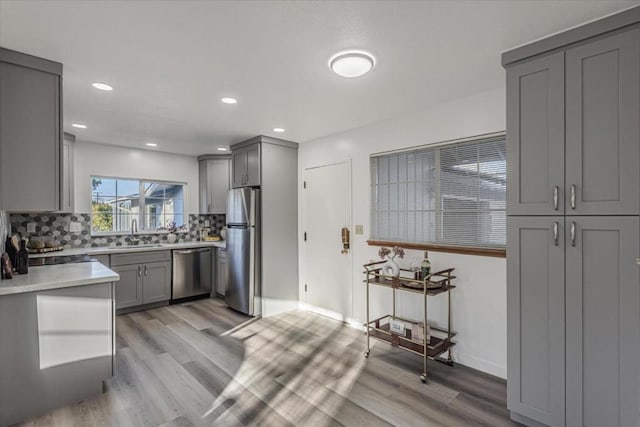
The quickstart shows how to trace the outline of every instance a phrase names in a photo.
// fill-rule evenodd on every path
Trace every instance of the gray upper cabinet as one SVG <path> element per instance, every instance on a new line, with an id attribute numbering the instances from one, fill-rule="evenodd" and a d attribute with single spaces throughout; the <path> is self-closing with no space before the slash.
<path id="1" fill-rule="evenodd" d="M 516 65 L 507 70 L 507 154 L 508 158 L 507 199 L 509 215 L 558 215 L 564 212 L 564 62 L 564 53 L 560 52 Z"/>
<path id="2" fill-rule="evenodd" d="M 566 417 L 568 426 L 640 426 L 640 278 L 636 257 L 640 253 L 639 232 L 639 220 L 637 216 L 622 217 L 606 216 L 575 217 L 567 216 L 566 285 Z"/>
<path id="3" fill-rule="evenodd" d="M 253 144 L 233 149 L 232 156 L 232 174 L 233 178 L 232 187 L 235 188 L 252 186 L 260 186 L 261 182 L 261 162 L 260 143 L 253 143 Z"/>
<path id="4" fill-rule="evenodd" d="M 61 160 L 62 182 L 60 194 L 61 194 L 61 204 L 60 211 L 65 212 L 73 212 L 74 208 L 74 156 L 75 136 L 64 132 L 62 155 Z"/>
<path id="5" fill-rule="evenodd" d="M 565 337 L 564 325 L 565 299 L 564 278 L 565 258 L 564 217 L 522 217 L 510 217 L 508 224 L 507 295 L 508 308 L 508 410 L 545 424 L 556 426 L 564 425 L 565 413 L 564 401 Z"/>
<path id="6" fill-rule="evenodd" d="M 60 166 L 62 131 L 61 88 L 62 64 L 4 49 L 0 49 L 0 150 L 0 208 L 9 211 L 58 211 L 61 206 L 60 188 L 61 180 Z"/>
<path id="7" fill-rule="evenodd" d="M 507 94 L 508 190 L 507 194 L 509 215 L 555 215 L 559 214 L 594 215 L 640 215 L 640 119 L 640 29 L 636 28 L 568 49 L 511 66 L 507 69 Z"/>
<path id="8" fill-rule="evenodd" d="M 566 150 L 567 154 L 566 171 L 566 213 L 573 215 L 636 215 L 640 214 L 640 170 L 638 166 L 640 160 L 640 30 L 638 28 L 566 50 Z"/>
<path id="9" fill-rule="evenodd" d="M 231 168 L 229 156 L 204 155 L 199 157 L 199 189 L 200 195 L 199 200 L 200 214 L 222 214 L 226 213 L 226 200 L 231 184 Z"/>

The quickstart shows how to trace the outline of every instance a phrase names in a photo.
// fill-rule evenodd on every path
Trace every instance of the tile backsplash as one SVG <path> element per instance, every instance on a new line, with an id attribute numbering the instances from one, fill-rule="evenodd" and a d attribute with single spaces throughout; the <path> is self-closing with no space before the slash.
<path id="1" fill-rule="evenodd" d="M 67 248 L 81 248 L 126 245 L 132 237 L 127 233 L 104 236 L 91 236 L 91 230 L 90 213 L 38 213 L 18 214 L 12 213 L 9 217 L 12 233 L 19 233 L 24 237 L 29 237 L 30 233 L 26 232 L 29 223 L 35 223 L 36 234 L 50 233 L 57 245 Z M 200 228 L 205 227 L 205 221 L 209 219 L 211 234 L 216 235 L 225 225 L 225 215 L 207 214 L 188 214 L 189 222 L 186 232 L 177 232 L 178 242 L 198 241 Z M 156 244 L 163 243 L 168 243 L 166 232 L 160 233 L 144 234 L 136 235 L 144 243 Z M 70 222 L 76 222 L 80 224 L 80 232 L 70 232 Z"/>

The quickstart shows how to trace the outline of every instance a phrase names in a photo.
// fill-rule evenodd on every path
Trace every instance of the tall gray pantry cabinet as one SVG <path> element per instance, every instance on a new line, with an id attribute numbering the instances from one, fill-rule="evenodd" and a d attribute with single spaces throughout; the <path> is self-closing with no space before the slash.
<path id="1" fill-rule="evenodd" d="M 640 267 L 636 262 L 640 247 L 640 6 L 503 53 L 503 61 L 507 74 L 507 178 L 508 386 L 508 405 L 512 418 L 527 425 L 572 426 L 640 426 Z"/>

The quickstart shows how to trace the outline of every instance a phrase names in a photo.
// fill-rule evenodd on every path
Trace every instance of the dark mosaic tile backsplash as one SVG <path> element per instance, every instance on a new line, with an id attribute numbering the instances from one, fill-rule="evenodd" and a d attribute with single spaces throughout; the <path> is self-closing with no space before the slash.
<path id="1" fill-rule="evenodd" d="M 79 248 L 126 245 L 131 238 L 129 234 L 102 236 L 91 236 L 90 214 L 78 213 L 71 214 L 65 213 L 51 213 L 31 214 L 10 214 L 11 233 L 19 233 L 24 237 L 29 237 L 27 230 L 27 224 L 31 222 L 36 223 L 36 234 L 50 233 L 57 244 L 66 248 Z M 225 215 L 208 214 L 210 215 L 189 214 L 189 225 L 187 231 L 176 233 L 178 238 L 177 242 L 190 242 L 199 240 L 199 230 L 205 227 L 205 221 L 210 220 L 211 234 L 216 235 L 225 225 Z M 150 244 L 168 243 L 166 233 L 158 233 L 156 234 L 138 234 L 137 236 L 143 243 Z M 78 233 L 69 232 L 70 222 L 79 222 L 82 230 Z"/>

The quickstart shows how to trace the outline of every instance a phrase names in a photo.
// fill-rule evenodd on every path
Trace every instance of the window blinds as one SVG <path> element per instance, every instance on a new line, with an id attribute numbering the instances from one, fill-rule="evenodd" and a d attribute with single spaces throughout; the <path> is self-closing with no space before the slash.
<path id="1" fill-rule="evenodd" d="M 371 156 L 371 239 L 376 240 L 468 247 L 501 248 L 505 246 L 506 236 L 506 143 L 504 137 L 454 143 L 433 147 L 425 147 L 407 151 Z"/>

